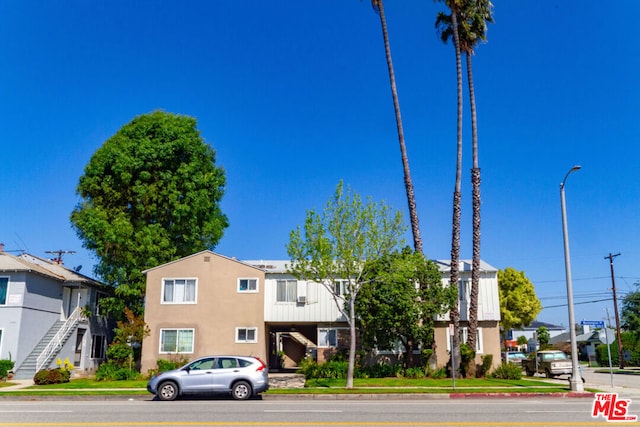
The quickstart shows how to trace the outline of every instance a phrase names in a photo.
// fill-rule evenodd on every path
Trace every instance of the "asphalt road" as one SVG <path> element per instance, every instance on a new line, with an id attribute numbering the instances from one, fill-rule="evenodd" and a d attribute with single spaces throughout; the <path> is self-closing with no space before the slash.
<path id="1" fill-rule="evenodd" d="M 241 402 L 230 400 L 185 400 L 166 402 L 146 400 L 111 401 L 0 401 L 0 427 L 50 427 L 57 426 L 90 427 L 217 426 L 408 426 L 416 427 L 425 426 L 581 426 L 610 425 L 603 417 L 591 417 L 593 400 L 588 398 L 564 399 L 542 398 L 523 399 L 471 399 L 458 400 L 440 399 L 416 401 L 396 400 L 373 401 L 361 400 L 330 400 L 320 401 L 299 400 L 279 401 L 257 400 Z M 640 407 L 637 403 L 630 408 L 629 413 L 640 414 Z M 640 425 L 636 422 L 623 425 Z"/>

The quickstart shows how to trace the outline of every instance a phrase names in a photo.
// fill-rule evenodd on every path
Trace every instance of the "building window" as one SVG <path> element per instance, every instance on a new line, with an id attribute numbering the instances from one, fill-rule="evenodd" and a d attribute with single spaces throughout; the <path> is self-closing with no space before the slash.
<path id="1" fill-rule="evenodd" d="M 333 290 L 335 295 L 342 296 L 346 295 L 346 291 L 348 282 L 347 280 L 340 279 L 334 281 L 334 285 Z"/>
<path id="2" fill-rule="evenodd" d="M 194 329 L 161 329 L 160 338 L 160 353 L 193 353 L 194 343 Z"/>
<path id="3" fill-rule="evenodd" d="M 458 283 L 458 297 L 459 301 L 469 301 L 470 299 L 470 284 L 469 280 L 460 280 Z"/>
<path id="4" fill-rule="evenodd" d="M 92 335 L 91 358 L 96 359 L 105 359 L 106 341 L 106 337 L 102 335 Z"/>
<path id="5" fill-rule="evenodd" d="M 483 354 L 483 341 L 482 328 L 478 327 L 476 335 L 476 354 Z M 463 327 L 459 329 L 461 337 L 460 339 L 460 343 L 466 343 L 468 335 L 468 327 Z M 447 351 L 451 351 L 451 337 L 447 334 Z"/>
<path id="6" fill-rule="evenodd" d="M 297 302 L 297 280 L 290 280 L 277 280 L 276 287 L 277 291 L 276 300 L 278 302 Z"/>
<path id="7" fill-rule="evenodd" d="M 238 281 L 238 292 L 240 292 L 253 293 L 258 292 L 258 279 L 256 278 L 239 278 Z"/>
<path id="8" fill-rule="evenodd" d="M 163 283 L 162 304 L 192 304 L 196 302 L 196 296 L 197 284 L 196 279 L 164 279 Z"/>
<path id="9" fill-rule="evenodd" d="M 329 347 L 334 348 L 338 347 L 338 329 L 332 328 L 319 328 L 318 331 L 318 347 L 325 347 L 323 348 Z"/>
<path id="10" fill-rule="evenodd" d="M 257 343 L 257 328 L 253 327 L 249 328 L 244 327 L 240 328 L 236 328 L 236 343 Z"/>
<path id="11" fill-rule="evenodd" d="M 0 305 L 6 305 L 8 288 L 8 284 L 9 278 L 7 277 L 0 277 Z"/>

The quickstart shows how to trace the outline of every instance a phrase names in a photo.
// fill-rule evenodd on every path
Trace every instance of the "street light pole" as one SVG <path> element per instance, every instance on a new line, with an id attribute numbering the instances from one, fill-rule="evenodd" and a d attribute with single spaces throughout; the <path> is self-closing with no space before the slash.
<path id="1" fill-rule="evenodd" d="M 576 338 L 573 299 L 572 282 L 571 278 L 570 257 L 568 233 L 566 214 L 566 207 L 564 187 L 568 176 L 573 172 L 579 170 L 582 166 L 576 165 L 569 170 L 565 176 L 560 186 L 561 209 L 563 230 L 564 249 L 567 295 L 569 321 L 572 367 L 572 373 L 570 381 L 571 391 L 580 392 L 584 391 L 584 386 L 579 372 L 578 353 Z"/>

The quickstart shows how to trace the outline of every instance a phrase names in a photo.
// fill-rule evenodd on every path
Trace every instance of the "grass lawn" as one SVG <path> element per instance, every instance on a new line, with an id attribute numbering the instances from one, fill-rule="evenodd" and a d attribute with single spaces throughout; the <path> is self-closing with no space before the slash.
<path id="1" fill-rule="evenodd" d="M 408 393 L 433 393 L 437 394 L 457 392 L 462 393 L 563 393 L 569 391 L 569 385 L 553 383 L 540 379 L 503 380 L 499 379 L 457 379 L 454 390 L 451 379 L 416 379 L 394 378 L 371 378 L 367 379 L 354 379 L 354 389 L 345 389 L 346 380 L 342 379 L 315 379 L 307 381 L 305 388 L 287 389 L 272 388 L 266 394 L 349 394 Z M 147 380 L 109 381 L 97 381 L 87 378 L 72 379 L 69 383 L 26 387 L 18 391 L 1 392 L 8 394 L 33 395 L 69 395 L 75 392 L 87 395 L 148 394 L 146 387 Z M 12 385 L 8 382 L 0 384 L 0 386 Z"/>

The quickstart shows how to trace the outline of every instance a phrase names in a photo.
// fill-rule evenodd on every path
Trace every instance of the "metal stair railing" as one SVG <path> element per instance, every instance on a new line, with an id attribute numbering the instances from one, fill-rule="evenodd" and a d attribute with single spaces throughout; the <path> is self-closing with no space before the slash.
<path id="1" fill-rule="evenodd" d="M 36 372 L 40 371 L 50 360 L 51 356 L 60 350 L 65 341 L 70 330 L 74 328 L 83 316 L 81 307 L 77 307 L 68 318 L 38 357 L 36 361 Z"/>

